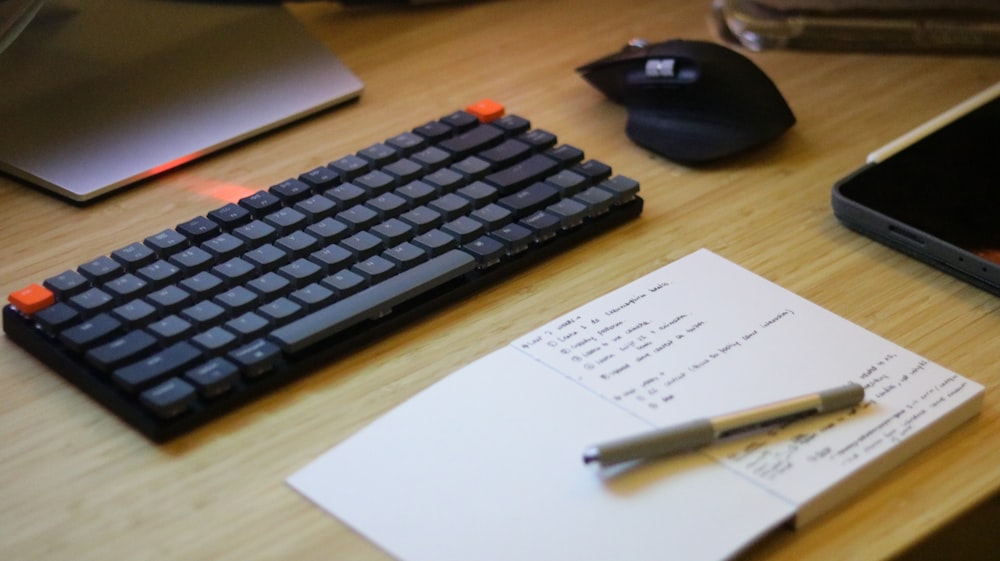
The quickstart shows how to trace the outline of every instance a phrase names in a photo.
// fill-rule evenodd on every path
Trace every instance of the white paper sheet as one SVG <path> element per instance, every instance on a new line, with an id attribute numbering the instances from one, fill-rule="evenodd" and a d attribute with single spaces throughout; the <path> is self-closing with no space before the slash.
<path id="1" fill-rule="evenodd" d="M 790 516 L 795 508 L 697 453 L 616 477 L 603 478 L 600 472 L 582 465 L 581 452 L 592 440 L 643 429 L 643 424 L 508 346 L 465 367 L 370 425 L 289 479 L 293 487 L 398 558 L 407 561 L 579 561 L 691 559 L 723 559 Z"/>
<path id="2" fill-rule="evenodd" d="M 289 485 L 403 561 L 531 560 L 622 561 L 674 558 L 697 561 L 728 558 L 779 524 L 807 511 L 811 518 L 977 411 L 983 387 L 921 358 L 703 249 L 591 302 L 449 376 L 342 443 L 288 479 Z M 683 420 L 714 415 L 839 385 L 854 380 L 868 387 L 867 403 L 856 409 L 797 422 L 782 429 L 675 457 L 615 471 L 582 465 L 581 453 L 588 445 Z"/>

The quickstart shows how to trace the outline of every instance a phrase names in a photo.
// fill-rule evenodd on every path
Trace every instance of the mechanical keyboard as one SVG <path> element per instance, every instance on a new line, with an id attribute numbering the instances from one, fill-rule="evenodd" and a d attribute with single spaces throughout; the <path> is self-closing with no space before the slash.
<path id="1" fill-rule="evenodd" d="M 153 441 L 164 441 L 191 430 L 336 358 L 457 298 L 470 296 L 499 279 L 641 214 L 639 184 L 572 146 L 487 99 L 233 202 L 10 294 L 2 322 L 8 337 Z"/>

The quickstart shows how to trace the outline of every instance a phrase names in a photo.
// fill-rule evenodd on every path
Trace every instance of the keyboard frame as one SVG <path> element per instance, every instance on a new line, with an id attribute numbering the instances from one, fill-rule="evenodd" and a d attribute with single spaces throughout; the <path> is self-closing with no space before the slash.
<path id="1" fill-rule="evenodd" d="M 139 401 L 118 389 L 113 380 L 102 376 L 76 360 L 34 325 L 34 321 L 8 304 L 3 308 L 3 328 L 9 338 L 115 415 L 156 443 L 162 443 L 194 430 L 255 400 L 314 372 L 322 367 L 334 367 L 337 358 L 348 353 L 362 352 L 362 347 L 458 301 L 466 298 L 541 261 L 546 261 L 592 238 L 603 234 L 638 217 L 643 209 L 643 199 L 637 195 L 629 202 L 612 207 L 605 213 L 592 217 L 554 237 L 534 244 L 529 250 L 501 258 L 501 262 L 486 269 L 478 269 L 435 288 L 393 308 L 391 313 L 375 320 L 367 320 L 350 328 L 347 336 L 338 336 L 336 342 L 324 342 L 299 353 L 293 358 L 285 354 L 272 371 L 253 380 L 240 379 L 241 389 L 213 399 L 212 408 L 196 408 L 178 417 L 167 419 L 160 418 L 142 406 Z"/>

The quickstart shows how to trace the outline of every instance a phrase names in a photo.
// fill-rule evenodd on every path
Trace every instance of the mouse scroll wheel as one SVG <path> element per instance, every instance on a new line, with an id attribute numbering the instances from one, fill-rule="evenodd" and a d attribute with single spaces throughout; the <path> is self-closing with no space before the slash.
<path id="1" fill-rule="evenodd" d="M 675 59 L 668 59 L 650 59 L 646 61 L 645 70 L 646 76 L 650 78 L 672 78 L 676 77 L 675 66 Z"/>

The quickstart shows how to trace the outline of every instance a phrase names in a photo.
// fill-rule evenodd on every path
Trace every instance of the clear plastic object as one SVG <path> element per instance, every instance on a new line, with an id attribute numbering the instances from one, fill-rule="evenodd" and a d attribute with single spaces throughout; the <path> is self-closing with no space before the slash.
<path id="1" fill-rule="evenodd" d="M 713 16 L 720 33 L 729 40 L 755 51 L 780 48 L 824 50 L 903 51 L 1000 53 L 1000 3 L 993 0 L 713 0 Z"/>

